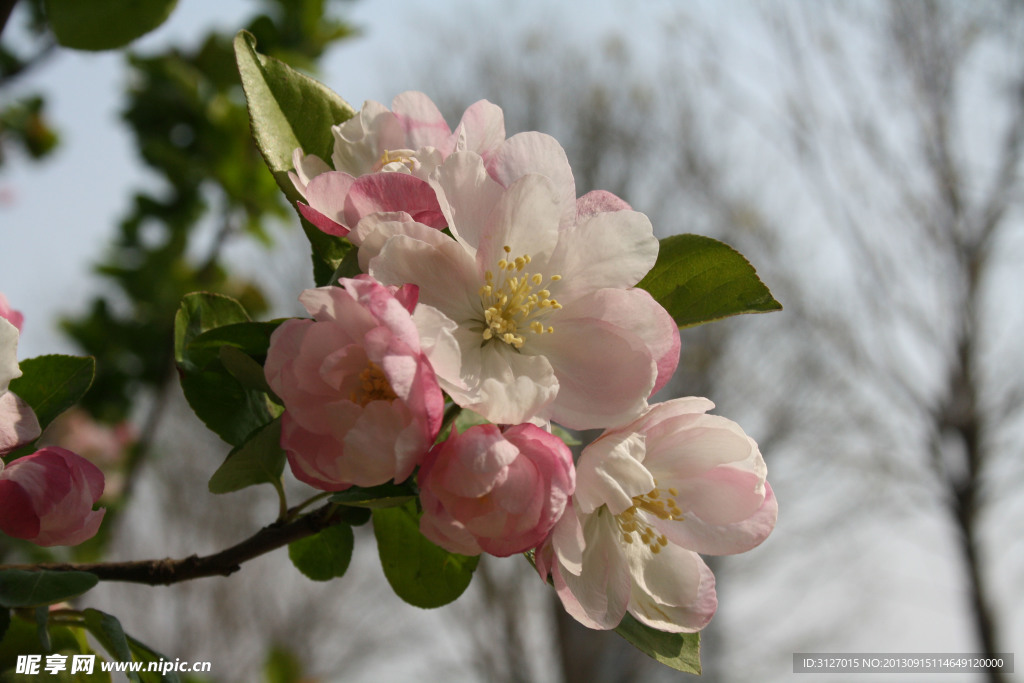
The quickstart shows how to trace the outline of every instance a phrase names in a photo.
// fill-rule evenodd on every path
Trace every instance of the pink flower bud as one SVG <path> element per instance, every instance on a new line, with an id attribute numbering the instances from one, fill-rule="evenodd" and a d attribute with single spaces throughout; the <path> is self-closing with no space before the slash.
<path id="1" fill-rule="evenodd" d="M 415 287 L 394 291 L 365 276 L 341 280 L 341 286 L 306 290 L 299 298 L 316 320 L 288 320 L 273 333 L 265 367 L 268 383 L 284 403 L 281 446 L 287 451 L 290 467 L 297 478 L 322 490 L 343 490 L 353 485 L 370 486 L 407 479 L 435 441 L 443 414 L 443 397 L 431 367 L 420 347 L 420 338 L 408 310 L 415 305 Z"/>
<path id="2" fill-rule="evenodd" d="M 507 556 L 533 548 L 542 543 L 562 514 L 575 486 L 575 473 L 570 450 L 559 438 L 529 423 L 515 426 L 502 433 L 497 426 L 488 424 L 471 427 L 461 434 L 455 433 L 446 441 L 434 448 L 421 467 L 419 478 L 423 511 L 420 527 L 425 536 L 449 551 L 467 555 L 476 555 L 485 552 L 498 556 Z"/>
<path id="3" fill-rule="evenodd" d="M 92 507 L 102 494 L 104 487 L 104 477 L 98 468 L 77 454 L 59 447 L 49 447 L 13 461 L 0 472 L 0 530 L 12 537 L 24 539 L 41 546 L 76 545 L 94 536 L 105 514 L 105 510 L 92 511 Z"/>

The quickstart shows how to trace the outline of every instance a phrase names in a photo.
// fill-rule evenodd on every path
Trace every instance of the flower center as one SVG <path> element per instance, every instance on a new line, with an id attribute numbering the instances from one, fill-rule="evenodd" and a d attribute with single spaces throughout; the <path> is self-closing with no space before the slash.
<path id="1" fill-rule="evenodd" d="M 399 163 L 404 165 L 412 172 L 419 163 L 415 156 L 416 152 L 411 149 L 397 149 L 395 150 L 385 150 L 378 161 L 375 170 L 382 170 L 390 164 L 395 163 Z"/>
<path id="2" fill-rule="evenodd" d="M 350 400 L 364 407 L 370 402 L 381 400 L 391 402 L 397 398 L 387 378 L 380 367 L 371 361 L 365 369 L 359 374 L 360 387 L 350 393 Z"/>
<path id="3" fill-rule="evenodd" d="M 645 513 L 653 515 L 659 519 L 677 521 L 682 521 L 684 517 L 675 498 L 679 492 L 674 488 L 670 488 L 666 491 L 658 490 L 657 485 L 653 490 L 645 494 L 633 498 L 633 506 L 616 516 L 624 543 L 632 544 L 635 536 L 655 554 L 668 544 L 667 538 L 653 529 L 647 521 Z"/>
<path id="4" fill-rule="evenodd" d="M 491 271 L 485 272 L 485 283 L 479 290 L 484 316 L 482 336 L 485 341 L 495 338 L 520 350 L 525 342 L 524 334 L 528 332 L 536 334 L 553 333 L 554 327 L 543 325 L 541 321 L 547 314 L 562 307 L 544 285 L 544 276 L 539 273 L 531 274 L 525 270 L 532 259 L 528 253 L 513 259 L 503 258 L 497 262 L 498 277 Z M 555 274 L 548 279 L 550 283 L 559 281 L 562 276 Z M 507 244 L 504 248 L 506 255 L 510 255 L 511 249 Z"/>

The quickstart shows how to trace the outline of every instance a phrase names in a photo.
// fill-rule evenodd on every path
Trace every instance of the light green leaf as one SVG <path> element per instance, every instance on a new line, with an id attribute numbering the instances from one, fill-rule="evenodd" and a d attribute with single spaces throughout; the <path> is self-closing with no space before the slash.
<path id="1" fill-rule="evenodd" d="M 700 633 L 681 634 L 664 632 L 644 625 L 627 613 L 615 631 L 633 645 L 659 662 L 677 670 L 701 675 L 700 648 Z"/>
<path id="2" fill-rule="evenodd" d="M 435 545 L 419 532 L 419 516 L 413 502 L 401 507 L 392 507 L 373 510 L 373 526 L 384 574 L 397 595 L 410 604 L 423 608 L 434 608 L 450 603 L 460 596 L 468 586 L 480 558 L 453 554 Z"/>
<path id="3" fill-rule="evenodd" d="M 352 117 L 356 112 L 345 100 L 319 82 L 296 71 L 282 62 L 257 52 L 255 39 L 249 32 L 241 31 L 234 40 L 236 60 L 247 102 L 253 136 L 268 167 L 291 204 L 301 198 L 288 177 L 288 171 L 293 168 L 292 156 L 295 148 L 302 148 L 306 154 L 314 154 L 328 161 L 331 157 L 334 143 L 331 127 Z M 315 282 L 319 285 L 327 284 L 351 247 L 347 241 L 324 233 L 303 218 L 302 224 L 313 249 Z"/>
<path id="4" fill-rule="evenodd" d="M 32 607 L 57 603 L 84 593 L 97 584 L 99 578 L 91 573 L 75 571 L 64 572 L 47 570 L 35 571 L 5 569 L 0 571 L 0 607 L 16 608 L 23 607 Z"/>
<path id="5" fill-rule="evenodd" d="M 177 0 L 45 0 L 44 6 L 51 29 L 61 45 L 75 49 L 95 51 L 119 48 L 159 26 L 165 21 L 175 7 Z"/>
<path id="6" fill-rule="evenodd" d="M 783 309 L 758 277 L 754 268 L 741 254 L 722 242 L 701 235 L 686 234 L 672 236 L 661 240 L 657 263 L 637 286 L 649 292 L 670 314 L 680 328 L 696 325 L 739 314 L 776 311 Z"/>
<path id="7" fill-rule="evenodd" d="M 354 545 L 354 537 L 351 526 L 340 524 L 325 529 L 314 535 L 289 544 L 288 553 L 293 565 L 309 578 L 315 581 L 326 581 L 343 576 L 349 566 Z"/>
<path id="8" fill-rule="evenodd" d="M 11 381 L 8 388 L 30 405 L 35 413 L 41 428 L 45 429 L 56 417 L 79 401 L 87 391 L 92 383 L 95 373 L 95 362 L 93 358 L 61 355 L 48 355 L 24 360 L 19 364 L 23 375 Z"/>
<path id="9" fill-rule="evenodd" d="M 286 457 L 280 446 L 281 423 L 280 419 L 276 419 L 257 431 L 246 441 L 234 449 L 210 479 L 208 486 L 211 493 L 220 494 L 236 491 L 256 484 L 265 483 L 276 485 L 283 473 Z"/>

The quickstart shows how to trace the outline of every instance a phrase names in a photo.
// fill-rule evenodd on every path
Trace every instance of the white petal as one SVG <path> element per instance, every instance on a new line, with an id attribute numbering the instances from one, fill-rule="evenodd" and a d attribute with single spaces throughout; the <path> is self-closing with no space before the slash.
<path id="1" fill-rule="evenodd" d="M 530 254 L 532 261 L 527 270 L 531 272 L 544 272 L 558 239 L 559 208 L 555 188 L 549 179 L 540 175 L 527 175 L 517 180 L 504 192 L 488 217 L 487 225 L 479 240 L 477 259 L 482 271 L 495 269 L 498 260 Z M 504 251 L 506 246 L 510 248 L 509 252 Z"/>
<path id="2" fill-rule="evenodd" d="M 639 212 L 623 210 L 596 214 L 587 218 L 581 223 L 561 233 L 553 261 L 557 264 L 564 279 L 558 295 L 563 304 L 569 303 L 574 299 L 600 288 L 629 288 L 641 280 L 655 264 L 660 244 L 653 234 L 653 229 L 647 216 Z"/>
<path id="3" fill-rule="evenodd" d="M 560 387 L 547 358 L 540 356 L 530 356 L 518 353 L 505 343 L 493 341 L 482 346 L 476 340 L 469 345 L 463 344 L 463 380 L 472 387 L 472 378 L 479 378 L 477 403 L 467 406 L 496 424 L 516 424 L 524 422 L 543 411 L 555 397 Z"/>
<path id="4" fill-rule="evenodd" d="M 650 553 L 645 546 L 634 544 L 639 552 L 633 558 L 632 566 L 633 588 L 629 608 L 630 613 L 643 623 L 654 628 L 670 632 L 692 632 L 700 630 L 709 622 L 717 607 L 714 576 L 700 557 L 694 553 L 670 544 L 657 554 Z"/>
<path id="5" fill-rule="evenodd" d="M 484 281 L 472 258 L 463 247 L 453 240 L 447 239 L 439 244 L 428 243 L 405 235 L 396 235 L 388 240 L 378 255 L 369 262 L 368 273 L 383 283 L 390 285 L 415 284 L 419 286 L 419 302 L 435 307 L 451 319 L 461 324 L 475 317 L 482 317 L 482 305 L 478 292 Z"/>
<path id="6" fill-rule="evenodd" d="M 474 256 L 489 216 L 503 192 L 503 188 L 486 173 L 483 160 L 478 154 L 471 152 L 455 153 L 444 161 L 431 178 L 431 183 L 435 188 L 440 206 L 452 233 Z"/>
<path id="7" fill-rule="evenodd" d="M 21 376 L 21 373 L 17 359 L 17 348 L 19 337 L 19 330 L 5 318 L 0 317 L 0 391 L 6 391 L 11 380 Z"/>
<path id="8" fill-rule="evenodd" d="M 619 514 L 632 506 L 634 497 L 648 493 L 655 488 L 654 478 L 642 463 L 644 455 L 644 442 L 642 434 L 628 432 L 612 432 L 601 436 L 584 449 L 577 464 L 577 483 L 575 498 L 582 512 L 589 513 L 606 504 L 612 514 Z"/>
<path id="9" fill-rule="evenodd" d="M 553 137 L 539 132 L 523 132 L 515 135 L 505 141 L 488 161 L 487 166 L 488 171 L 502 186 L 507 187 L 526 174 L 541 174 L 550 179 L 555 187 L 560 218 L 559 225 L 564 229 L 574 225 L 576 213 L 576 190 L 571 168 L 563 148 Z"/>

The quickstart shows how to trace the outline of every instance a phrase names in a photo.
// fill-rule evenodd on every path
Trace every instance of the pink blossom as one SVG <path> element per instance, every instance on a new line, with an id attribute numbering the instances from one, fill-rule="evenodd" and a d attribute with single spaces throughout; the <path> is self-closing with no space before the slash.
<path id="1" fill-rule="evenodd" d="M 362 217 L 377 212 L 404 212 L 417 222 L 436 228 L 446 227 L 433 188 L 426 182 L 432 170 L 457 149 L 470 149 L 486 156 L 502 142 L 505 136 L 503 115 L 500 108 L 482 99 L 468 108 L 455 132 L 451 130 L 434 103 L 422 92 L 405 92 L 393 99 L 391 111 L 379 103 L 367 100 L 362 110 L 349 120 L 332 128 L 335 140 L 332 158 L 333 169 L 323 160 L 300 149 L 294 152 L 294 170 L 289 177 L 307 203 L 299 203 L 300 212 L 317 227 L 330 234 L 346 236 Z"/>
<path id="2" fill-rule="evenodd" d="M 5 295 L 0 291 L 0 318 L 5 318 L 15 327 L 16 327 L 19 333 L 21 332 L 24 318 L 22 313 L 11 308 Z"/>
<path id="3" fill-rule="evenodd" d="M 576 484 L 571 451 L 559 438 L 531 424 L 521 424 L 502 431 L 494 424 L 472 426 L 461 434 L 456 433 L 433 449 L 421 467 L 418 480 L 423 511 L 420 526 L 424 535 L 445 549 L 465 555 L 475 555 L 485 552 L 499 556 L 509 556 L 535 547 L 541 543 L 561 516 Z"/>
<path id="4" fill-rule="evenodd" d="M 24 539 L 41 546 L 76 545 L 94 536 L 105 514 L 105 510 L 93 511 L 92 507 L 103 493 L 104 477 L 97 467 L 77 454 L 59 447 L 47 447 L 27 456 L 14 460 L 0 472 L 0 530 L 12 537 Z"/>
<path id="5" fill-rule="evenodd" d="M 292 471 L 298 479 L 323 490 L 342 490 L 352 485 L 369 486 L 406 479 L 430 448 L 439 430 L 443 412 L 443 396 L 421 347 L 419 337 L 409 312 L 415 305 L 415 287 L 390 290 L 366 276 L 340 280 L 341 286 L 306 290 L 299 299 L 315 319 L 287 320 L 273 333 L 264 372 L 271 387 L 284 403 L 281 446 L 286 450 Z"/>
<path id="6" fill-rule="evenodd" d="M 606 431 L 582 452 L 577 467 L 577 486 L 571 511 L 564 514 L 547 543 L 537 554 L 537 568 L 545 578 L 549 572 L 565 609 L 586 627 L 613 629 L 627 611 L 640 621 L 658 630 L 690 633 L 705 627 L 717 608 L 714 576 L 697 553 L 716 555 L 744 552 L 760 544 L 774 528 L 778 506 L 766 478 L 766 467 L 756 444 L 737 424 L 722 417 L 704 414 L 714 405 L 704 398 L 682 398 L 655 405 L 629 425 Z"/>
<path id="7" fill-rule="evenodd" d="M 365 218 L 381 222 L 374 234 L 361 242 L 359 258 L 373 276 L 388 284 L 418 284 L 421 300 L 415 318 L 440 384 L 456 403 L 500 424 L 513 424 L 535 419 L 551 419 L 578 430 L 628 422 L 646 408 L 648 397 L 667 382 L 678 363 L 679 333 L 671 317 L 647 292 L 633 287 L 655 264 L 659 246 L 649 219 L 609 193 L 591 193 L 576 201 L 574 180 L 562 149 L 550 136 L 525 132 L 507 140 L 487 160 L 473 152 L 456 152 L 443 162 L 432 177 L 452 238 L 405 219 Z"/>
<path id="8" fill-rule="evenodd" d="M 23 400 L 8 390 L 10 381 L 22 375 L 17 358 L 17 347 L 20 330 L 5 317 L 0 317 L 0 455 L 4 455 L 37 438 L 40 434 L 40 425 L 31 407 Z"/>

